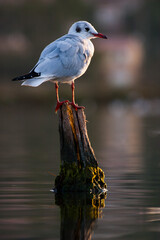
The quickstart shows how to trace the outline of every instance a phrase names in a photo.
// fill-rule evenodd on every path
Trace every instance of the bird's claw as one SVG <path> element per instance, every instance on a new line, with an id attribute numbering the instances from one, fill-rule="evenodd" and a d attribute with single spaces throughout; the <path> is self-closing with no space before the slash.
<path id="1" fill-rule="evenodd" d="M 76 111 L 79 109 L 85 109 L 85 107 L 83 106 L 79 106 L 73 102 L 68 102 L 70 101 L 66 100 L 61 102 L 59 101 L 57 101 L 57 106 L 56 104 L 55 113 L 56 111 L 56 114 L 59 109 L 63 104 L 63 103 L 67 103 L 72 106 L 73 106 Z"/>
<path id="2" fill-rule="evenodd" d="M 64 104 L 62 103 L 68 103 L 70 101 L 66 100 L 61 102 L 59 101 L 57 101 L 57 104 L 55 109 L 55 113 L 57 113 L 58 109 Z"/>
<path id="3" fill-rule="evenodd" d="M 68 102 L 68 104 L 74 107 L 76 111 L 79 109 L 85 109 L 85 107 L 83 106 L 79 106 L 73 102 Z"/>

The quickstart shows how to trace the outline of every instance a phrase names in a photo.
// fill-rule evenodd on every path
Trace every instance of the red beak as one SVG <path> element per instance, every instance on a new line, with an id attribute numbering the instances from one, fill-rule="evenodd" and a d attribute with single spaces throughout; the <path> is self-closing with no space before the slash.
<path id="1" fill-rule="evenodd" d="M 91 33 L 96 37 L 106 39 L 108 38 L 104 35 L 100 33 L 94 34 L 96 33 Z"/>

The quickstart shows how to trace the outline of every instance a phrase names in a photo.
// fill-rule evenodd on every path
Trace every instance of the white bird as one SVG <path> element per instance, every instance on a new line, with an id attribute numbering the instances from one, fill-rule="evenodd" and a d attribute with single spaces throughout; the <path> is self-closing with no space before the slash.
<path id="1" fill-rule="evenodd" d="M 56 92 L 57 104 L 55 111 L 57 111 L 61 105 L 65 102 L 69 102 L 76 110 L 80 108 L 85 108 L 75 104 L 74 91 L 75 87 L 74 84 L 74 80 L 78 78 L 85 73 L 90 63 L 92 57 L 94 53 L 94 46 L 90 40 L 97 37 L 107 39 L 105 35 L 98 33 L 94 27 L 88 22 L 84 21 L 78 21 L 73 24 L 70 28 L 68 34 L 65 35 L 54 41 L 44 48 L 37 63 L 31 71 L 27 74 L 14 78 L 13 81 L 19 80 L 23 81 L 22 85 L 27 86 L 36 87 L 47 81 L 51 81 L 55 83 Z M 58 87 L 59 89 L 58 83 L 67 83 L 71 84 L 72 88 L 72 102 L 66 101 L 60 102 L 59 100 Z"/>

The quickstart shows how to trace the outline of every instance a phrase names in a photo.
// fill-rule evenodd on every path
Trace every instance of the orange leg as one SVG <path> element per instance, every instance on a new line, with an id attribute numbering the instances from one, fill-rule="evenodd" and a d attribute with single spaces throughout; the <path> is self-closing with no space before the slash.
<path id="1" fill-rule="evenodd" d="M 75 86 L 73 81 L 71 86 L 72 90 L 72 102 L 69 102 L 69 105 L 72 105 L 75 109 L 77 112 L 77 109 L 83 109 L 81 108 L 85 109 L 85 107 L 83 106 L 79 106 L 76 104 L 75 103 L 75 96 L 74 92 Z"/>
<path id="2" fill-rule="evenodd" d="M 55 112 L 57 112 L 59 108 L 60 108 L 62 104 L 68 102 L 68 100 L 67 100 L 60 102 L 59 100 L 58 87 L 59 89 L 58 83 L 55 83 L 56 94 L 57 104 L 55 110 Z"/>

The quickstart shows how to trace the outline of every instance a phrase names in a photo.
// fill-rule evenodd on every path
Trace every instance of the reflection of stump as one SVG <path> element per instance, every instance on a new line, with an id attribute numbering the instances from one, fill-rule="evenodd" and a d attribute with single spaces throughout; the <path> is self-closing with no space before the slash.
<path id="1" fill-rule="evenodd" d="M 59 123 L 60 141 L 61 161 L 61 165 L 60 174 L 56 178 L 55 183 L 55 187 L 58 192 L 73 191 L 83 191 L 87 192 L 91 191 L 94 193 L 101 193 L 105 188 L 106 190 L 106 185 L 104 181 L 104 175 L 103 171 L 99 168 L 92 148 L 88 137 L 86 125 L 86 118 L 83 109 L 78 109 L 77 111 L 71 106 L 67 104 L 63 104 L 59 111 Z"/>
<path id="2" fill-rule="evenodd" d="M 91 239 L 94 226 L 96 219 L 99 218 L 99 214 L 101 216 L 101 210 L 105 205 L 105 196 L 101 196 L 97 198 L 89 196 L 89 199 L 85 193 L 74 194 L 64 193 L 66 194 L 55 195 L 56 203 L 56 204 L 60 206 L 61 212 L 61 224 L 60 239 L 63 240 L 81 240 L 79 239 L 87 240 Z"/>

